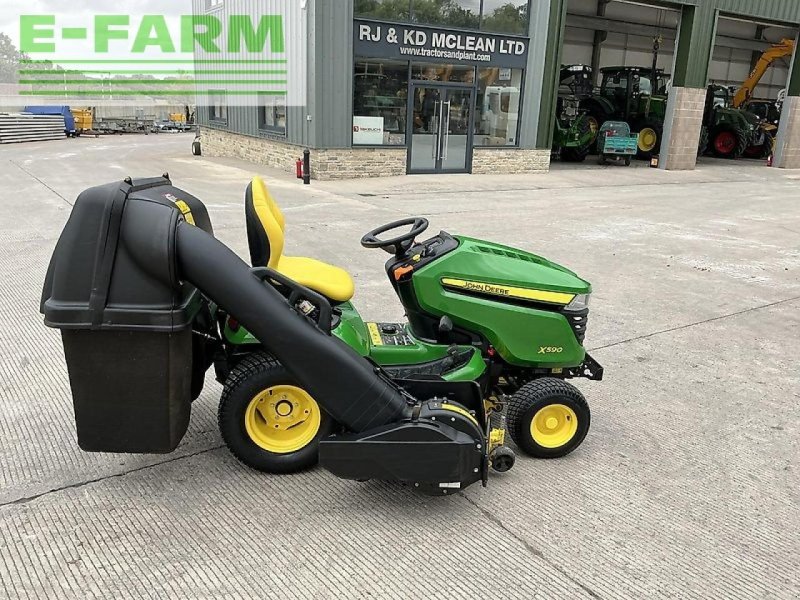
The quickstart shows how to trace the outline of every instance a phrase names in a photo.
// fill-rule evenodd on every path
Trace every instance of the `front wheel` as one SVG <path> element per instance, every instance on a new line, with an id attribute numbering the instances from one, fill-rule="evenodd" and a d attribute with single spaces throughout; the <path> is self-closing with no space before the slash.
<path id="1" fill-rule="evenodd" d="M 226 381 L 219 408 L 218 418 L 220 430 L 225 443 L 236 458 L 249 467 L 269 473 L 295 473 L 317 464 L 319 441 L 333 432 L 334 421 L 300 385 L 283 366 L 270 356 L 260 353 L 245 357 L 231 372 Z"/>
<path id="2" fill-rule="evenodd" d="M 548 378 L 541 378 L 528 383 L 518 390 L 511 398 L 508 405 L 508 429 L 515 443 L 526 453 L 537 458 L 549 459 L 564 457 L 576 449 L 584 440 L 588 432 L 590 424 L 590 412 L 588 404 L 580 391 L 572 385 L 560 379 Z"/>
<path id="3" fill-rule="evenodd" d="M 653 120 L 649 120 L 644 122 L 639 128 L 638 145 L 638 155 L 640 159 L 648 160 L 659 153 L 662 141 L 663 127 L 661 123 Z"/>
<path id="4" fill-rule="evenodd" d="M 720 158 L 733 159 L 738 159 L 743 155 L 749 144 L 747 134 L 739 128 L 723 124 L 716 128 L 711 137 L 711 144 L 714 155 Z"/>

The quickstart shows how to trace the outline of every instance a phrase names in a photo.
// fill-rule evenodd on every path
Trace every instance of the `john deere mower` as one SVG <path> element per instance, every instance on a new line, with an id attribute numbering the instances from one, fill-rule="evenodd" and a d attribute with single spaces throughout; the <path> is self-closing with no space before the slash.
<path id="1" fill-rule="evenodd" d="M 225 443 L 240 461 L 262 471 L 287 474 L 319 463 L 338 477 L 359 481 L 372 479 L 404 482 L 430 494 L 448 494 L 478 481 L 487 482 L 490 467 L 501 473 L 512 468 L 516 456 L 505 440 L 506 429 L 520 450 L 539 458 L 565 457 L 582 443 L 590 426 L 590 411 L 582 394 L 566 380 L 578 377 L 601 381 L 604 370 L 583 350 L 591 286 L 570 271 L 536 255 L 497 244 L 442 232 L 419 242 L 429 223 L 423 218 L 404 219 L 378 228 L 363 237 L 362 246 L 390 253 L 385 271 L 409 318 L 406 323 L 364 322 L 351 302 L 355 285 L 347 272 L 313 259 L 284 256 L 285 219 L 263 182 L 257 178 L 247 188 L 245 205 L 251 266 L 214 238 L 207 211 L 201 200 L 174 186 L 166 176 L 94 187 L 80 195 L 55 250 L 45 282 L 41 308 L 47 325 L 61 330 L 73 396 L 79 446 L 89 452 L 162 453 L 174 452 L 187 430 L 192 401 L 200 396 L 207 370 L 213 365 L 224 388 L 219 408 L 219 423 Z"/>

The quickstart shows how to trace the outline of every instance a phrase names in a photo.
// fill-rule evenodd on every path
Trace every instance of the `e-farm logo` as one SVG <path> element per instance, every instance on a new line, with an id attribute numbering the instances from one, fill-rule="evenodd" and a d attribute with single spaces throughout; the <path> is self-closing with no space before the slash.
<path id="1" fill-rule="evenodd" d="M 284 14 L 232 14 L 223 19 L 215 15 L 186 15 L 169 18 L 163 15 L 148 15 L 137 17 L 121 14 L 97 14 L 86 27 L 62 23 L 58 15 L 20 15 L 20 49 L 24 58 L 20 61 L 19 84 L 32 87 L 19 93 L 26 95 L 69 95 L 73 96 L 140 95 L 165 96 L 172 95 L 219 94 L 221 89 L 226 96 L 287 95 L 287 65 Z"/>

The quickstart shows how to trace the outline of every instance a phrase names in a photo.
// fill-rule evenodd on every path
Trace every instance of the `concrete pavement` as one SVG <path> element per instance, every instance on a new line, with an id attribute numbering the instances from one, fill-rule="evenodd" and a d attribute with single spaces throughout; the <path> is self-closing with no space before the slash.
<path id="1" fill-rule="evenodd" d="M 794 599 L 800 597 L 800 374 L 800 246 L 799 173 L 766 169 L 758 163 L 704 160 L 697 171 L 675 173 L 645 168 L 556 166 L 548 176 L 422 176 L 302 185 L 286 175 L 234 160 L 191 157 L 191 136 L 119 137 L 0 147 L 0 586 L 0 598 L 616 598 L 689 598 Z M 264 174 L 288 217 L 287 252 L 317 257 L 348 268 L 357 280 L 357 304 L 365 317 L 385 321 L 403 317 L 382 271 L 384 254 L 360 248 L 360 235 L 381 223 L 408 215 L 427 216 L 432 228 L 499 241 L 561 261 L 595 285 L 587 345 L 607 370 L 605 383 L 578 382 L 592 406 L 592 428 L 584 445 L 566 460 L 544 462 L 522 457 L 512 472 L 449 498 L 427 499 L 394 484 L 343 482 L 320 470 L 288 477 L 267 476 L 242 468 L 222 446 L 215 419 L 220 386 L 211 381 L 194 408 L 189 433 L 175 455 L 140 457 L 84 454 L 77 448 L 68 382 L 59 336 L 43 326 L 37 307 L 47 261 L 76 196 L 85 187 L 131 176 L 163 173 L 207 203 L 219 238 L 246 257 L 242 195 L 250 176 Z"/>

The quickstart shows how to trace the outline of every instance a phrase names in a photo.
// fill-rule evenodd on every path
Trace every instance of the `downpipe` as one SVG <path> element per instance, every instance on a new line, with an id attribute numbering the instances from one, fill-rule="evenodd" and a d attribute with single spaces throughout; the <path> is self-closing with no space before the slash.
<path id="1" fill-rule="evenodd" d="M 258 339 L 267 350 L 277 358 L 334 419 L 354 432 L 360 432 L 400 420 L 411 411 L 409 403 L 399 389 L 381 376 L 378 369 L 337 338 L 326 335 L 304 317 L 294 311 L 282 295 L 269 284 L 263 282 L 252 273 L 248 265 L 232 251 L 208 233 L 181 221 L 176 228 L 176 249 L 178 269 L 182 279 L 191 283 L 230 314 Z"/>

